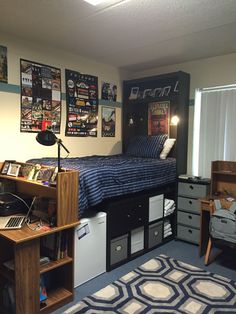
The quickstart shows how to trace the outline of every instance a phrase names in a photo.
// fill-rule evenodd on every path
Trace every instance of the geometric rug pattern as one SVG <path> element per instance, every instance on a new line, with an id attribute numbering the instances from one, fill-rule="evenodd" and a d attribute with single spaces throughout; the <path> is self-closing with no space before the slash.
<path id="1" fill-rule="evenodd" d="M 92 295 L 85 298 L 73 307 L 73 312 L 68 310 L 65 313 L 91 314 L 100 313 L 116 314 L 115 313 L 127 314 L 162 313 L 169 314 L 174 313 L 205 314 L 236 313 L 236 283 L 230 279 L 214 274 L 164 255 L 160 255 L 152 259 Z"/>

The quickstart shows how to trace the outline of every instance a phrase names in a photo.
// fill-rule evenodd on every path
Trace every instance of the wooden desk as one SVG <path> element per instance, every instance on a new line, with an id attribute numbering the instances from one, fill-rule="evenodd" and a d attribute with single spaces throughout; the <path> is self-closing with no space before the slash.
<path id="1" fill-rule="evenodd" d="M 212 246 L 212 242 L 210 237 L 209 236 L 209 223 L 211 214 L 213 213 L 215 209 L 213 201 L 208 199 L 203 199 L 199 201 L 201 202 L 200 214 L 200 236 L 199 251 L 199 255 L 202 256 L 205 254 L 205 264 L 207 265 L 209 261 L 209 257 Z"/>

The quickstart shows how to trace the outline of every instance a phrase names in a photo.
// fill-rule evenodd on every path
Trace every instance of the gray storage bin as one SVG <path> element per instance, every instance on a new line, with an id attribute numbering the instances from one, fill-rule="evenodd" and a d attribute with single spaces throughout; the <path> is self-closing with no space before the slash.
<path id="1" fill-rule="evenodd" d="M 162 241 L 163 226 L 163 222 L 162 221 L 151 225 L 149 225 L 148 234 L 148 248 L 151 248 L 161 243 Z"/>
<path id="2" fill-rule="evenodd" d="M 200 231 L 201 230 L 190 227 L 179 225 L 178 224 L 177 231 L 177 237 L 180 239 L 197 244 L 199 244 L 200 235 Z"/>
<path id="3" fill-rule="evenodd" d="M 208 185 L 204 185 L 188 183 L 179 182 L 178 187 L 178 195 L 194 197 L 195 198 L 199 198 L 204 197 L 207 195 L 208 191 Z"/>
<path id="4" fill-rule="evenodd" d="M 200 216 L 195 214 L 179 211 L 178 210 L 177 219 L 178 224 L 182 224 L 196 228 L 200 228 Z"/>
<path id="5" fill-rule="evenodd" d="M 197 199 L 186 198 L 182 197 L 178 197 L 178 209 L 186 210 L 186 211 L 198 214 L 200 214 L 200 201 Z"/>
<path id="6" fill-rule="evenodd" d="M 126 234 L 124 235 L 116 238 L 112 240 L 111 239 L 110 248 L 110 264 L 112 265 L 117 263 L 123 260 L 127 259 L 128 249 L 128 234 Z"/>

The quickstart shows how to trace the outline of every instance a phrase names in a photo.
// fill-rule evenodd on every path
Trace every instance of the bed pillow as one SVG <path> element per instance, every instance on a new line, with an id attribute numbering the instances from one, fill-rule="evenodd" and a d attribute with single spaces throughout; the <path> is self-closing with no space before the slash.
<path id="1" fill-rule="evenodd" d="M 163 148 L 163 146 L 167 138 L 167 135 L 161 135 L 157 136 L 137 136 L 132 139 L 128 146 L 126 153 L 129 156 L 139 157 L 152 158 L 159 158 L 161 152 Z"/>
<path id="2" fill-rule="evenodd" d="M 166 158 L 170 152 L 176 140 L 177 139 L 171 138 L 167 138 L 169 139 L 165 139 L 167 140 L 165 141 L 163 149 L 160 154 L 160 159 L 166 159 Z"/>

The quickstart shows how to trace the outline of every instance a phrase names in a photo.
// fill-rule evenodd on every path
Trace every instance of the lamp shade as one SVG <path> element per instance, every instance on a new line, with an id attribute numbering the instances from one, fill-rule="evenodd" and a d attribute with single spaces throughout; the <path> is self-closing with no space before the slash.
<path id="1" fill-rule="evenodd" d="M 53 132 L 49 130 L 43 130 L 45 131 L 41 131 L 37 134 L 36 138 L 37 142 L 41 144 L 46 146 L 50 146 L 54 145 L 57 141 L 57 138 Z"/>

